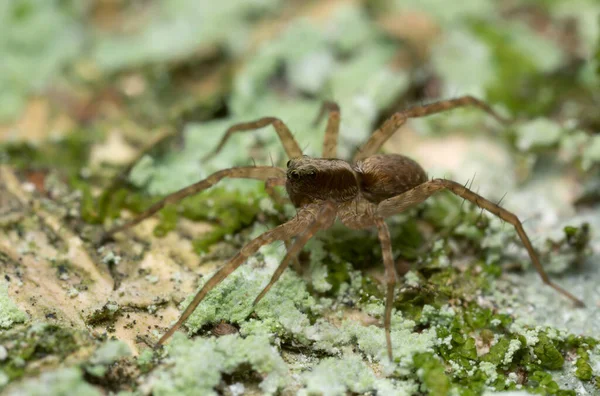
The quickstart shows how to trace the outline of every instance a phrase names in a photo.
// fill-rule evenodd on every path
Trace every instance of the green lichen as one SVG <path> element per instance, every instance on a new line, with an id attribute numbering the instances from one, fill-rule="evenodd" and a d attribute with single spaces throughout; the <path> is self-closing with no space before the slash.
<path id="1" fill-rule="evenodd" d="M 550 147 L 557 145 L 564 131 L 557 123 L 545 118 L 538 118 L 519 125 L 516 131 L 517 136 L 517 140 L 516 144 L 519 149 L 523 151 L 530 151 Z"/>
<path id="2" fill-rule="evenodd" d="M 30 367 L 35 367 L 37 362 L 42 363 L 46 359 L 51 356 L 55 359 L 61 360 L 80 349 L 90 344 L 90 339 L 85 337 L 83 333 L 64 328 L 58 326 L 41 323 L 32 325 L 26 329 L 16 329 L 0 334 L 0 345 L 3 345 L 7 352 L 7 358 L 0 362 L 0 369 L 11 381 L 20 378 L 28 372 Z"/>
<path id="3" fill-rule="evenodd" d="M 583 150 L 582 159 L 582 167 L 585 171 L 591 169 L 593 165 L 597 165 L 600 161 L 600 137 L 594 136 L 590 138 L 588 143 Z"/>
<path id="4" fill-rule="evenodd" d="M 83 42 L 83 27 L 78 20 L 84 10 L 83 2 L 65 1 L 53 1 L 41 2 L 29 0 L 16 0 L 0 4 L 0 51 L 3 61 L 0 67 L 0 84 L 3 88 L 0 93 L 0 122 L 10 120 L 17 116 L 24 106 L 29 95 L 43 88 L 60 73 L 62 68 L 80 54 Z"/>
<path id="5" fill-rule="evenodd" d="M 271 332 L 284 332 L 297 337 L 301 340 L 305 339 L 304 330 L 310 323 L 308 315 L 315 301 L 306 290 L 306 283 L 299 279 L 292 271 L 288 270 L 256 307 L 252 307 L 252 302 L 269 280 L 276 264 L 277 256 L 272 256 L 270 265 L 266 268 L 257 267 L 257 261 L 253 260 L 237 270 L 212 291 L 198 307 L 187 322 L 186 326 L 192 334 L 208 323 L 216 323 L 222 320 L 233 323 L 240 323 L 245 321 L 252 312 L 272 326 Z M 182 303 L 182 307 L 186 306 L 192 298 L 190 297 Z"/>
<path id="6" fill-rule="evenodd" d="M 177 333 L 167 347 L 169 365 L 164 369 L 152 374 L 149 382 L 152 393 L 158 395 L 167 395 L 171 394 L 192 395 L 200 394 L 211 395 L 216 395 L 215 387 L 219 384 L 224 374 L 232 374 L 237 371 L 247 378 L 253 370 L 263 377 L 258 387 L 266 394 L 273 394 L 287 385 L 290 381 L 285 363 L 274 348 L 270 345 L 268 338 L 259 336 L 249 336 L 243 339 L 236 335 L 229 335 L 218 338 L 189 340 Z"/>
<path id="7" fill-rule="evenodd" d="M 432 351 L 437 339 L 436 329 L 427 329 L 419 333 L 412 331 L 415 325 L 415 322 L 405 319 L 398 313 L 393 316 L 391 333 L 392 343 L 393 360 L 401 366 L 407 368 L 412 366 L 413 362 L 413 356 L 417 354 Z M 381 361 L 387 361 L 385 336 L 383 328 L 372 326 L 363 326 L 353 321 L 345 321 L 342 325 L 340 336 L 340 341 L 348 343 L 350 345 L 355 344 L 365 354 Z"/>
<path id="8" fill-rule="evenodd" d="M 322 360 L 310 371 L 303 375 L 303 381 L 306 387 L 303 394 L 325 394 L 333 396 L 338 395 L 345 395 L 349 392 L 358 393 L 364 393 L 374 389 L 376 381 L 374 374 L 366 365 L 363 361 L 361 357 L 352 354 L 341 359 L 337 358 L 326 358 Z"/>
<path id="9" fill-rule="evenodd" d="M 0 285 L 0 329 L 8 329 L 12 327 L 15 323 L 24 323 L 28 318 L 26 314 L 20 310 L 18 306 L 12 301 L 8 294 L 8 287 L 3 281 Z"/>
<path id="10" fill-rule="evenodd" d="M 17 386 L 12 388 L 7 394 L 13 396 L 29 395 L 32 396 L 43 396 L 47 395 L 66 396 L 74 394 L 84 396 L 101 396 L 101 392 L 86 382 L 80 369 L 73 367 L 42 373 L 39 377 L 30 379 Z"/>
<path id="11" fill-rule="evenodd" d="M 105 375 L 108 369 L 107 366 L 124 357 L 130 356 L 131 352 L 128 346 L 124 342 L 116 340 L 109 340 L 99 347 L 90 358 L 85 368 L 86 372 L 97 377 L 101 377 Z"/>
<path id="12" fill-rule="evenodd" d="M 256 1 L 227 0 L 218 4 L 203 4 L 199 7 L 195 1 L 181 0 L 176 2 L 160 4 L 154 7 L 151 18 L 143 25 L 125 35 L 113 35 L 105 34 L 98 40 L 92 56 L 101 68 L 111 71 L 116 69 L 129 68 L 146 64 L 177 59 L 201 48 L 228 42 L 233 46 L 233 40 L 241 38 L 249 27 L 247 22 L 251 15 L 260 15 L 274 9 L 277 4 L 277 0 Z M 237 27 L 234 29 L 222 29 L 223 23 Z"/>

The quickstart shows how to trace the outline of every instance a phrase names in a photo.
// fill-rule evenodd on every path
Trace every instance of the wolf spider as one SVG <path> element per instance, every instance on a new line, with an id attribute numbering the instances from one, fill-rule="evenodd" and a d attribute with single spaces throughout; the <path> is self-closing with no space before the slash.
<path id="1" fill-rule="evenodd" d="M 276 166 L 251 166 L 235 167 L 218 171 L 205 179 L 171 194 L 132 220 L 106 232 L 106 237 L 128 229 L 154 214 L 166 205 L 175 203 L 188 196 L 209 188 L 224 178 L 243 178 L 264 181 L 268 193 L 279 201 L 275 186 L 285 186 L 290 199 L 297 210 L 297 216 L 262 234 L 248 243 L 207 281 L 177 321 L 160 339 L 157 345 L 162 345 L 189 317 L 205 296 L 260 248 L 275 241 L 285 241 L 287 252 L 271 279 L 254 301 L 255 305 L 261 300 L 308 241 L 319 231 L 329 228 L 337 218 L 350 229 L 377 228 L 385 270 L 386 292 L 384 323 L 388 358 L 392 359 L 390 328 L 395 286 L 397 279 L 393 258 L 389 231 L 384 219 L 420 203 L 441 190 L 448 190 L 513 225 L 543 282 L 571 300 L 579 307 L 585 304 L 549 279 L 518 217 L 514 214 L 456 182 L 445 179 L 428 179 L 427 174 L 418 163 L 404 156 L 396 154 L 376 154 L 383 144 L 409 119 L 446 111 L 459 107 L 474 106 L 486 112 L 503 124 L 508 122 L 484 102 L 471 95 L 414 107 L 395 113 L 359 148 L 351 163 L 335 157 L 340 123 L 340 109 L 334 102 L 325 102 L 315 121 L 316 125 L 328 112 L 328 119 L 324 141 L 322 159 L 305 156 L 287 126 L 279 118 L 269 117 L 231 126 L 211 155 L 218 153 L 232 134 L 273 125 L 289 158 L 286 171 Z"/>

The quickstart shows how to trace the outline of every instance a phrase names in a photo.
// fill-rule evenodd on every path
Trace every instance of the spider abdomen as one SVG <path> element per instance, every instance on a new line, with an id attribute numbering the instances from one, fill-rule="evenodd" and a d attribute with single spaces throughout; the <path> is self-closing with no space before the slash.
<path id="1" fill-rule="evenodd" d="M 407 157 L 396 154 L 376 154 L 356 163 L 355 168 L 360 190 L 364 198 L 374 203 L 378 203 L 384 200 L 401 194 L 427 181 L 427 174 L 417 162 Z"/>

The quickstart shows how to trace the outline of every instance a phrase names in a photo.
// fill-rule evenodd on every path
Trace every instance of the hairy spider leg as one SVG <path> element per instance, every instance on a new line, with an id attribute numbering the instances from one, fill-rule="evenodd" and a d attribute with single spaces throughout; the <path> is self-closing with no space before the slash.
<path id="1" fill-rule="evenodd" d="M 290 201 L 283 196 L 274 188 L 277 186 L 285 186 L 286 181 L 285 177 L 270 177 L 265 182 L 265 191 L 277 205 L 282 205 Z"/>
<path id="2" fill-rule="evenodd" d="M 253 166 L 251 167 L 235 167 L 215 172 L 207 178 L 182 189 L 170 194 L 141 213 L 133 219 L 123 225 L 117 226 L 105 232 L 103 239 L 109 238 L 116 233 L 131 228 L 156 213 L 167 205 L 176 203 L 184 198 L 198 193 L 211 187 L 224 178 L 241 178 L 261 180 L 267 182 L 271 179 L 280 179 L 285 177 L 285 171 L 281 168 L 266 166 Z"/>
<path id="3" fill-rule="evenodd" d="M 391 336 L 391 317 L 394 299 L 394 294 L 397 277 L 393 257 L 391 240 L 388 227 L 383 218 L 377 217 L 375 221 L 377 226 L 379 240 L 381 245 L 383 261 L 384 262 L 386 283 L 386 298 L 384 316 L 384 325 L 386 341 L 388 356 L 391 362 L 393 360 Z"/>
<path id="4" fill-rule="evenodd" d="M 459 183 L 450 180 L 442 179 L 434 179 L 418 186 L 402 194 L 383 201 L 377 206 L 377 214 L 385 218 L 394 214 L 402 212 L 412 206 L 422 202 L 434 194 L 444 189 L 448 190 L 456 195 L 466 199 L 510 224 L 513 225 L 518 235 L 526 249 L 535 268 L 543 282 L 574 302 L 578 307 L 585 307 L 584 303 L 573 295 L 553 282 L 546 273 L 519 219 L 515 214 L 484 198 Z"/>
<path id="5" fill-rule="evenodd" d="M 276 204 L 282 205 L 286 203 L 290 201 L 280 194 L 275 188 L 277 186 L 285 186 L 286 180 L 285 178 L 271 178 L 266 180 L 265 185 L 265 190 L 267 193 Z M 292 258 L 292 264 L 295 270 L 299 273 L 301 273 L 302 268 L 298 259 L 297 255 Z M 287 240 L 283 241 L 287 252 L 291 247 L 291 240 Z"/>
<path id="6" fill-rule="evenodd" d="M 299 234 L 304 231 L 313 223 L 316 218 L 316 214 L 320 212 L 320 205 L 308 205 L 299 211 L 297 216 L 285 223 L 271 230 L 265 232 L 245 245 L 243 248 L 209 279 L 195 296 L 192 301 L 186 308 L 175 324 L 169 328 L 167 332 L 158 341 L 157 346 L 163 345 L 167 339 L 171 337 L 175 331 L 181 327 L 208 293 L 212 290 L 236 269 L 263 246 L 278 240 L 284 240 L 289 239 Z"/>
<path id="7" fill-rule="evenodd" d="M 297 237 L 293 245 L 287 251 L 286 255 L 283 259 L 270 280 L 253 302 L 255 306 L 266 294 L 280 277 L 288 266 L 290 260 L 298 254 L 309 240 L 320 230 L 324 229 L 332 223 L 335 218 L 336 212 L 334 203 L 329 202 L 325 202 L 319 212 L 312 224 L 308 227 L 304 233 Z"/>
<path id="8" fill-rule="evenodd" d="M 302 156 L 302 151 L 300 147 L 287 126 L 279 118 L 271 117 L 266 117 L 253 121 L 235 124 L 228 128 L 225 134 L 215 149 L 204 157 L 202 161 L 207 160 L 219 153 L 233 133 L 255 130 L 271 125 L 272 125 L 277 133 L 286 153 L 289 158 L 294 158 Z"/>
<path id="9" fill-rule="evenodd" d="M 354 157 L 354 162 L 364 159 L 376 153 L 389 138 L 410 118 L 417 118 L 443 112 L 462 107 L 473 106 L 485 111 L 502 124 L 508 124 L 509 120 L 501 116 L 491 108 L 488 104 L 483 101 L 471 96 L 463 96 L 457 98 L 411 107 L 402 111 L 397 112 L 384 122 L 384 124 L 372 134 L 368 140 L 359 148 Z"/>
<path id="10" fill-rule="evenodd" d="M 323 144 L 322 157 L 325 158 L 336 158 L 340 123 L 340 109 L 338 104 L 332 101 L 324 101 L 318 114 L 313 122 L 313 126 L 317 126 L 324 116 L 327 111 L 329 115 Z"/>

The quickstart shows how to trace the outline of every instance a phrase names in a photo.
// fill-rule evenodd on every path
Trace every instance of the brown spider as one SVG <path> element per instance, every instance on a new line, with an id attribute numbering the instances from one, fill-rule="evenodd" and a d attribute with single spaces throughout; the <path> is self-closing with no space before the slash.
<path id="1" fill-rule="evenodd" d="M 161 345 L 185 322 L 205 296 L 260 248 L 275 241 L 285 241 L 287 253 L 267 285 L 255 299 L 254 304 L 258 303 L 282 274 L 290 262 L 316 233 L 331 226 L 336 218 L 351 229 L 376 228 L 381 245 L 387 287 L 384 320 L 388 357 L 392 359 L 390 327 L 396 277 L 389 231 L 384 219 L 424 201 L 435 193 L 445 189 L 479 206 L 514 226 L 543 282 L 570 299 L 578 306 L 585 305 L 570 293 L 552 282 L 544 270 L 532 245 L 517 216 L 456 182 L 444 179 L 428 179 L 426 173 L 418 163 L 404 156 L 396 154 L 375 154 L 392 134 L 410 118 L 421 117 L 465 106 L 476 106 L 503 123 L 507 122 L 484 102 L 469 96 L 414 107 L 396 113 L 374 132 L 353 158 L 353 163 L 335 158 L 340 119 L 339 106 L 332 102 L 324 102 L 315 124 L 328 112 L 328 120 L 323 149 L 323 158 L 311 158 L 303 154 L 298 144 L 285 124 L 277 118 L 267 117 L 251 122 L 236 124 L 229 128 L 212 155 L 217 154 L 233 133 L 252 130 L 272 125 L 279 136 L 289 158 L 286 171 L 274 166 L 258 166 L 236 167 L 222 170 L 197 183 L 171 194 L 129 222 L 107 231 L 106 236 L 128 229 L 154 214 L 166 205 L 175 203 L 188 196 L 209 188 L 225 177 L 264 180 L 268 194 L 279 200 L 274 186 L 285 186 L 290 199 L 297 209 L 297 215 L 292 219 L 262 234 L 247 244 L 205 283 L 176 323 L 162 336 L 157 345 Z"/>

